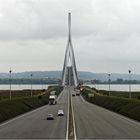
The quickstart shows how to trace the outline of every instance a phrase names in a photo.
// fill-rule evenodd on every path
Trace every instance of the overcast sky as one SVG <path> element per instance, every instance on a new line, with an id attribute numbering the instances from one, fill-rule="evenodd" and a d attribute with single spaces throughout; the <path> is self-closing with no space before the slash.
<path id="1" fill-rule="evenodd" d="M 62 70 L 67 40 L 67 16 L 68 12 L 72 12 L 72 41 L 74 49 L 76 61 L 77 69 L 81 71 L 101 72 L 108 73 L 108 72 L 115 73 L 128 73 L 128 68 L 131 67 L 133 73 L 137 73 L 140 74 L 140 0 L 0 0 L 0 72 L 7 72 L 11 66 L 14 72 L 29 71 Z"/>

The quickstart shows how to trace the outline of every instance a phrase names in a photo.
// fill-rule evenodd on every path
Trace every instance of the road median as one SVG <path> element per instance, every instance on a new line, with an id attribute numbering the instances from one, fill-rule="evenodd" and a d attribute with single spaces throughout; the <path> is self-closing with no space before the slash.
<path id="1" fill-rule="evenodd" d="M 72 139 L 76 140 L 76 138 L 75 125 L 74 114 L 73 107 L 72 96 L 71 91 L 73 90 L 69 89 L 69 124 L 68 135 L 68 139 Z"/>

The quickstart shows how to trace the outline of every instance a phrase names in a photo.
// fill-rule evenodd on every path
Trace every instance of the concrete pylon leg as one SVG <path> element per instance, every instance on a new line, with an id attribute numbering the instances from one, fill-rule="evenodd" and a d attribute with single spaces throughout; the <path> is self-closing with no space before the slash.
<path id="1" fill-rule="evenodd" d="M 64 62 L 62 76 L 62 86 L 77 86 L 78 84 L 78 78 L 76 66 L 74 52 L 71 39 L 71 13 L 68 13 L 68 41 L 66 49 Z"/>

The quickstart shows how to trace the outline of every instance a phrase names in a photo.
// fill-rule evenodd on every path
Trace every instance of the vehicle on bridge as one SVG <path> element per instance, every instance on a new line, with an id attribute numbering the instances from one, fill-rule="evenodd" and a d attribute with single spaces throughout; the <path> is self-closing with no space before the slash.
<path id="1" fill-rule="evenodd" d="M 50 95 L 49 98 L 49 105 L 53 105 L 57 104 L 56 98 L 58 97 L 55 95 Z"/>
<path id="2" fill-rule="evenodd" d="M 80 88 L 80 92 L 82 92 L 84 89 L 85 88 L 81 86 Z"/>
<path id="3" fill-rule="evenodd" d="M 76 96 L 80 96 L 80 90 L 76 90 Z"/>
<path id="4" fill-rule="evenodd" d="M 47 116 L 47 120 L 54 120 L 54 118 L 53 114 L 48 114 Z"/>
<path id="5" fill-rule="evenodd" d="M 72 96 L 75 96 L 75 93 L 72 93 Z"/>
<path id="6" fill-rule="evenodd" d="M 58 110 L 58 116 L 64 116 L 64 112 L 61 108 L 61 110 Z"/>

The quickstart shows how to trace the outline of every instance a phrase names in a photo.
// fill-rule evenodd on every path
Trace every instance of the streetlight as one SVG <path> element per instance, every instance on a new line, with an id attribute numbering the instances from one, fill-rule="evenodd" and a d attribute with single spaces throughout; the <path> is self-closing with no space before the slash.
<path id="1" fill-rule="evenodd" d="M 10 67 L 9 73 L 10 79 L 10 91 L 9 98 L 11 101 L 11 75 L 12 71 Z"/>
<path id="2" fill-rule="evenodd" d="M 31 98 L 33 94 L 32 93 L 32 77 L 33 75 L 31 73 L 30 77 L 31 75 Z"/>
<path id="3" fill-rule="evenodd" d="M 109 97 L 110 95 L 110 85 L 111 79 L 110 78 L 111 74 L 109 72 L 108 76 L 109 80 L 108 78 L 109 86 Z"/>
<path id="4" fill-rule="evenodd" d="M 131 72 L 130 67 L 128 71 L 129 73 L 129 99 L 131 99 Z"/>
<path id="5" fill-rule="evenodd" d="M 43 84 L 43 79 L 41 80 L 42 82 L 42 91 L 44 87 Z"/>

